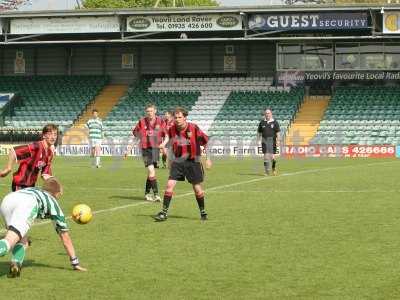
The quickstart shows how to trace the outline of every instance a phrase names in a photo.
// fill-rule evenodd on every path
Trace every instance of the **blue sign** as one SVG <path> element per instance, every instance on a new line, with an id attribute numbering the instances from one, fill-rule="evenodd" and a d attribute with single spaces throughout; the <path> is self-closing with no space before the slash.
<path id="1" fill-rule="evenodd" d="M 249 29 L 254 30 L 276 31 L 289 30 L 324 30 L 331 29 L 338 30 L 361 29 L 368 29 L 368 17 L 367 13 L 344 13 L 320 12 L 318 13 L 296 13 L 290 14 L 286 13 L 272 14 L 258 14 L 250 15 L 248 23 Z"/>
<path id="2" fill-rule="evenodd" d="M 10 93 L 11 94 L 0 93 L 0 108 L 1 108 L 15 95 Z"/>
<path id="3" fill-rule="evenodd" d="M 400 145 L 397 145 L 396 148 L 396 157 L 399 158 L 400 158 Z"/>

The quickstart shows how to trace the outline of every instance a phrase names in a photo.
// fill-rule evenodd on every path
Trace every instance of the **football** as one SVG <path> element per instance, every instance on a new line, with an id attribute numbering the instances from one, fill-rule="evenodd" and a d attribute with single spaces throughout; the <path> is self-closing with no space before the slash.
<path id="1" fill-rule="evenodd" d="M 90 207 L 84 204 L 78 204 L 73 207 L 72 214 L 72 218 L 76 223 L 81 224 L 86 224 L 90 222 L 92 218 L 92 212 Z"/>

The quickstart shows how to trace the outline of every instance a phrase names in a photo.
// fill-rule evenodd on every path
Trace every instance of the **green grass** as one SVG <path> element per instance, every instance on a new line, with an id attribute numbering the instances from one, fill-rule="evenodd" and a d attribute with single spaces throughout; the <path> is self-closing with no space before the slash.
<path id="1" fill-rule="evenodd" d="M 82 264 L 90 270 L 85 274 L 72 271 L 62 246 L 51 224 L 34 225 L 30 232 L 34 243 L 28 252 L 21 279 L 7 279 L 9 256 L 0 259 L 0 286 L 3 296 L 8 294 L 17 299 L 396 299 L 400 298 L 400 241 L 399 160 L 351 159 L 322 159 L 280 160 L 278 177 L 261 177 L 262 161 L 257 159 L 235 160 L 215 160 L 213 169 L 206 175 L 206 206 L 210 220 L 204 223 L 200 221 L 196 202 L 187 183 L 178 184 L 167 223 L 154 223 L 151 217 L 160 210 L 160 204 L 142 202 L 145 171 L 140 160 L 129 159 L 125 161 L 115 158 L 103 159 L 103 169 L 91 169 L 87 158 L 57 158 L 54 164 L 54 172 L 65 185 L 65 193 L 60 203 L 67 215 L 76 203 L 87 203 L 94 211 L 105 210 L 95 216 L 90 224 L 82 226 L 69 221 L 72 237 Z M 10 177 L 0 182 L 1 196 L 9 191 Z M 161 191 L 167 179 L 167 170 L 158 170 Z M 126 205 L 131 205 L 119 210 L 106 210 Z"/>

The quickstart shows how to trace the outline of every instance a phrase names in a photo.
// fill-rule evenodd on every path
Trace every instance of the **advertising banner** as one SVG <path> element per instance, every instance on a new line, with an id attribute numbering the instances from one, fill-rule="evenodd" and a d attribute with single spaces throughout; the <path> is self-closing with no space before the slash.
<path id="1" fill-rule="evenodd" d="M 66 17 L 64 18 L 58 17 L 52 18 L 41 18 L 19 19 L 12 19 L 10 23 L 10 34 L 41 34 L 64 33 L 93 33 L 116 32 L 120 31 L 119 21 L 117 17 Z"/>
<path id="2" fill-rule="evenodd" d="M 282 156 L 290 158 L 301 157 L 337 157 L 356 158 L 360 157 L 369 158 L 388 158 L 396 156 L 396 147 L 392 145 L 374 145 L 370 146 L 358 145 L 312 145 L 308 146 L 285 146 Z"/>
<path id="3" fill-rule="evenodd" d="M 127 18 L 127 32 L 168 32 L 175 31 L 179 32 L 186 31 L 223 31 L 242 30 L 242 23 L 240 15 L 228 14 L 192 15 L 177 15 L 172 15 L 137 16 L 131 16 Z"/>
<path id="4" fill-rule="evenodd" d="M 287 145 L 280 149 L 280 156 L 283 158 L 330 157 L 353 158 L 392 158 L 400 156 L 400 147 L 392 145 L 319 145 L 297 146 L 291 146 Z M 210 157 L 220 157 L 227 156 L 241 157 L 262 156 L 262 148 L 252 143 L 242 143 L 235 145 L 211 145 L 207 150 Z M 56 154 L 60 156 L 90 156 L 90 150 L 89 145 L 81 144 L 83 145 L 62 145 L 57 147 Z M 102 156 L 124 156 L 127 144 L 116 144 L 114 145 L 102 145 Z M 0 144 L 0 155 L 8 155 L 10 148 L 17 145 L 5 144 Z M 137 157 L 141 157 L 141 150 L 137 147 L 133 147 L 131 151 L 128 155 Z"/>
<path id="5" fill-rule="evenodd" d="M 400 80 L 400 71 L 278 71 L 277 74 L 278 83 L 282 85 L 295 85 L 305 82 L 303 81 L 319 80 L 317 81 L 332 80 L 340 80 L 344 81 L 361 80 Z"/>
<path id="6" fill-rule="evenodd" d="M 366 13 L 351 12 L 347 13 L 343 12 L 318 12 L 316 13 L 288 13 L 266 14 L 255 14 L 249 16 L 248 27 L 252 30 L 256 30 L 275 31 L 280 30 L 327 30 L 331 29 L 338 30 L 361 29 L 368 29 L 368 17 Z"/>
<path id="7" fill-rule="evenodd" d="M 400 11 L 392 11 L 388 12 L 383 13 L 383 33 L 388 34 L 399 34 L 400 32 Z"/>

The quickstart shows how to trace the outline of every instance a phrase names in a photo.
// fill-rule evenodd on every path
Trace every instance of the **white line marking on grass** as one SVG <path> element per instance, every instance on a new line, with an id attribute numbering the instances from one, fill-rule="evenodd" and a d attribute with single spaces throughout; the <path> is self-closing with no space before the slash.
<path id="1" fill-rule="evenodd" d="M 264 180 L 268 180 L 277 179 L 282 177 L 293 176 L 311 173 L 315 173 L 325 171 L 350 168 L 355 167 L 372 166 L 376 165 L 389 164 L 399 162 L 397 161 L 391 161 L 389 162 L 385 162 L 364 164 L 346 165 L 347 166 L 332 167 L 300 171 L 289 173 L 284 173 L 280 175 L 275 176 L 263 177 L 258 178 L 244 181 L 237 182 L 229 184 L 212 187 L 204 190 L 205 192 L 218 190 L 250 183 L 257 182 Z M 143 201 L 143 202 L 134 203 L 105 209 L 98 210 L 93 212 L 93 214 L 100 214 L 119 210 L 128 208 L 135 207 L 147 204 L 154 204 L 154 202 Z M 182 198 L 188 196 L 193 195 L 193 191 L 178 195 L 173 198 Z M 52 223 L 48 220 L 40 222 L 33 224 L 36 226 Z M 71 215 L 65 218 L 67 219 L 71 219 Z M 4 228 L 0 233 L 5 233 Z"/>
<path id="2" fill-rule="evenodd" d="M 234 190 L 224 191 L 210 191 L 213 193 L 241 193 L 239 192 L 248 193 L 399 193 L 400 191 L 400 190 L 267 190 L 269 189 L 263 190 L 254 190 L 254 189 L 250 191 Z"/>

